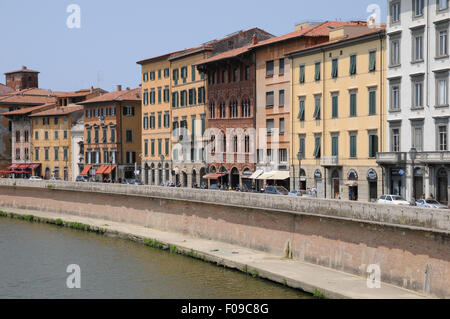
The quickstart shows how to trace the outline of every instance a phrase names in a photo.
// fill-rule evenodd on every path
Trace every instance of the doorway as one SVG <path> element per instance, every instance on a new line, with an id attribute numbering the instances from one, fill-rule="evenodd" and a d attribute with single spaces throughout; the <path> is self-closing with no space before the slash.
<path id="1" fill-rule="evenodd" d="M 446 205 L 448 204 L 448 179 L 447 172 L 445 168 L 441 168 L 438 172 L 437 177 L 437 190 L 436 199 L 440 202 Z"/>
<path id="2" fill-rule="evenodd" d="M 332 194 L 334 199 L 339 199 L 340 197 L 340 177 L 339 172 L 338 170 L 334 170 L 331 176 L 333 192 L 333 194 Z"/>

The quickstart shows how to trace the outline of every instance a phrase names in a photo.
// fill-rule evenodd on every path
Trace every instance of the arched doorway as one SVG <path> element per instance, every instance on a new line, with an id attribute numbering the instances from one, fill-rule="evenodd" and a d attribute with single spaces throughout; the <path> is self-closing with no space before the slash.
<path id="1" fill-rule="evenodd" d="M 150 181 L 151 185 L 155 185 L 155 166 L 152 162 L 151 169 L 151 177 Z"/>
<path id="2" fill-rule="evenodd" d="M 200 171 L 200 187 L 202 187 L 207 183 L 203 178 L 204 175 L 206 175 L 206 170 L 205 168 L 201 168 Z"/>
<path id="3" fill-rule="evenodd" d="M 46 167 L 45 172 L 44 180 L 45 179 L 47 180 L 50 179 L 51 175 L 51 172 L 49 167 Z"/>
<path id="4" fill-rule="evenodd" d="M 347 182 L 349 190 L 348 189 L 349 198 L 347 198 L 351 201 L 357 201 L 358 199 L 358 176 L 357 172 L 353 169 L 352 169 L 348 172 L 347 177 L 348 181 Z"/>
<path id="5" fill-rule="evenodd" d="M 334 170 L 332 173 L 331 178 L 333 192 L 332 195 L 333 196 L 332 198 L 336 199 L 340 198 L 340 177 L 339 172 L 338 170 Z"/>
<path id="6" fill-rule="evenodd" d="M 240 177 L 239 170 L 237 168 L 233 168 L 231 171 L 231 188 L 234 189 L 240 186 Z"/>
<path id="7" fill-rule="evenodd" d="M 437 176 L 437 188 L 436 199 L 440 202 L 446 205 L 448 204 L 448 179 L 447 172 L 445 168 L 442 168 L 438 171 Z"/>
<path id="8" fill-rule="evenodd" d="M 184 188 L 188 187 L 188 177 L 186 172 L 184 171 L 182 172 L 183 180 L 183 187 L 186 187 Z"/>
<path id="9" fill-rule="evenodd" d="M 304 169 L 300 169 L 300 175 L 299 173 L 300 178 L 299 185 L 299 190 L 306 190 L 306 173 Z"/>
<path id="10" fill-rule="evenodd" d="M 196 188 L 198 186 L 197 181 L 197 173 L 195 169 L 193 169 L 192 174 L 192 188 Z"/>
<path id="11" fill-rule="evenodd" d="M 68 173 L 68 167 L 64 167 L 63 172 L 64 177 L 64 181 L 68 181 L 69 174 Z"/>

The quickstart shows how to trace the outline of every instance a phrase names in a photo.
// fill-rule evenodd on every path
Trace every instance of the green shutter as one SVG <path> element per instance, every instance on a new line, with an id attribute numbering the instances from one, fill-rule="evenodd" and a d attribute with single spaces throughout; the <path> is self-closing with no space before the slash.
<path id="1" fill-rule="evenodd" d="M 337 136 L 333 136 L 332 139 L 332 156 L 338 156 L 338 138 Z"/>
<path id="2" fill-rule="evenodd" d="M 356 108 L 356 94 L 354 93 L 353 92 L 350 96 L 350 115 L 351 117 L 355 117 L 357 115 Z"/>
<path id="3" fill-rule="evenodd" d="M 336 59 L 335 58 L 332 62 L 332 78 L 336 78 L 338 75 L 338 60 Z"/>
<path id="4" fill-rule="evenodd" d="M 320 138 L 316 138 L 315 141 L 315 148 L 313 156 L 316 158 L 320 157 L 320 154 L 321 142 Z"/>
<path id="5" fill-rule="evenodd" d="M 299 151 L 302 156 L 303 160 L 305 157 L 305 140 L 304 138 L 300 138 L 300 140 Z"/>
<path id="6" fill-rule="evenodd" d="M 299 103 L 299 111 L 298 118 L 300 121 L 304 121 L 305 119 L 305 107 L 304 100 L 300 100 Z"/>
<path id="7" fill-rule="evenodd" d="M 333 118 L 337 118 L 338 116 L 338 98 L 337 96 L 333 96 L 332 99 L 332 116 Z"/>
<path id="8" fill-rule="evenodd" d="M 369 71 L 371 72 L 376 70 L 376 51 L 372 51 L 374 52 L 370 52 Z"/>
<path id="9" fill-rule="evenodd" d="M 317 120 L 320 120 L 320 101 L 322 101 L 318 98 L 316 98 L 315 101 L 315 109 L 314 113 L 313 118 Z"/>
<path id="10" fill-rule="evenodd" d="M 196 80 L 196 73 L 195 75 L 196 70 L 195 66 L 192 66 L 192 82 L 195 82 Z"/>
<path id="11" fill-rule="evenodd" d="M 205 131 L 205 118 L 203 115 L 201 118 L 201 130 L 202 136 L 204 135 Z"/>
<path id="12" fill-rule="evenodd" d="M 356 55 L 352 55 L 350 58 L 350 75 L 352 75 L 356 74 Z"/>
<path id="13" fill-rule="evenodd" d="M 369 115 L 373 115 L 376 114 L 376 91 L 370 91 L 369 96 L 370 94 L 369 103 Z"/>
<path id="14" fill-rule="evenodd" d="M 350 157 L 352 158 L 356 158 L 356 137 L 357 136 L 353 135 L 351 136 L 350 137 Z"/>
<path id="15" fill-rule="evenodd" d="M 315 64 L 315 81 L 320 81 L 320 76 L 321 72 L 320 67 L 321 69 L 321 63 L 319 62 Z"/>
<path id="16" fill-rule="evenodd" d="M 300 83 L 305 83 L 305 66 L 303 65 L 301 66 L 300 67 Z"/>

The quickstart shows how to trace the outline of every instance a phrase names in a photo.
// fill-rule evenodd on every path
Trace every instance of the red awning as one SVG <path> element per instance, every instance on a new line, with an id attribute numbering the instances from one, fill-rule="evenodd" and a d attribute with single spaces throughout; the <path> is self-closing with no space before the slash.
<path id="1" fill-rule="evenodd" d="M 96 170 L 96 174 L 105 174 L 103 173 L 107 170 L 108 166 L 102 166 Z"/>
<path id="2" fill-rule="evenodd" d="M 112 173 L 112 171 L 117 167 L 115 166 L 108 166 L 107 168 L 103 173 L 103 174 L 108 175 Z"/>
<path id="3" fill-rule="evenodd" d="M 30 164 L 28 168 L 31 169 L 35 169 L 39 167 L 40 166 L 42 165 L 40 164 L 31 164 L 31 166 Z"/>
<path id="4" fill-rule="evenodd" d="M 23 169 L 21 170 L 25 169 L 29 169 L 27 168 L 31 165 L 27 164 L 21 164 L 16 167 L 18 169 Z"/>
<path id="5" fill-rule="evenodd" d="M 12 164 L 12 165 L 7 168 L 9 169 L 13 169 L 18 168 L 19 164 Z"/>
<path id="6" fill-rule="evenodd" d="M 9 174 L 12 172 L 10 171 L 2 170 L 1 172 L 0 170 L 0 174 Z"/>
<path id="7" fill-rule="evenodd" d="M 87 165 L 87 167 L 86 165 L 80 175 L 83 176 L 87 176 L 89 172 L 92 167 L 91 165 Z"/>
<path id="8" fill-rule="evenodd" d="M 208 174 L 203 176 L 204 179 L 208 179 L 215 180 L 219 179 L 219 178 L 224 176 L 227 174 L 221 173 L 214 173 L 212 174 Z"/>

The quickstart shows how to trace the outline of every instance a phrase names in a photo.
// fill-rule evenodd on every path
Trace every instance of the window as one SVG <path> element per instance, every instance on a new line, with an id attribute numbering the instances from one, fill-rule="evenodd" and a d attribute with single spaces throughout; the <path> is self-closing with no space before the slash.
<path id="1" fill-rule="evenodd" d="M 57 140 L 59 139 L 59 132 L 58 131 L 54 131 L 54 139 Z"/>
<path id="2" fill-rule="evenodd" d="M 222 103 L 221 104 L 219 108 L 220 113 L 219 117 L 221 118 L 225 118 L 226 116 L 226 107 L 224 102 Z"/>
<path id="3" fill-rule="evenodd" d="M 447 145 L 448 133 L 448 126 L 446 125 L 439 125 L 438 128 L 438 150 L 441 151 L 447 151 L 448 149 Z"/>
<path id="4" fill-rule="evenodd" d="M 154 156 L 155 154 L 155 140 L 152 139 L 151 142 L 151 156 Z"/>
<path id="5" fill-rule="evenodd" d="M 266 108 L 272 108 L 274 105 L 274 93 L 273 91 L 271 92 L 266 92 Z"/>
<path id="6" fill-rule="evenodd" d="M 194 82 L 196 81 L 196 68 L 197 67 L 193 66 L 191 68 L 191 81 Z"/>
<path id="7" fill-rule="evenodd" d="M 215 104 L 212 102 L 211 101 L 209 108 L 209 110 L 210 118 L 213 119 L 215 118 Z"/>
<path id="8" fill-rule="evenodd" d="M 59 161 L 59 149 L 60 148 L 56 147 L 54 149 L 54 159 L 55 161 Z"/>
<path id="9" fill-rule="evenodd" d="M 136 161 L 136 152 L 127 151 L 126 154 L 126 160 L 127 164 L 134 164 Z"/>
<path id="10" fill-rule="evenodd" d="M 421 125 L 413 124 L 412 127 L 412 147 L 414 148 L 419 152 L 421 152 L 423 149 L 423 126 Z"/>
<path id="11" fill-rule="evenodd" d="M 412 59 L 413 62 L 418 62 L 423 61 L 423 34 L 417 34 L 413 35 L 413 40 L 412 42 L 413 46 L 412 50 L 413 54 Z"/>
<path id="12" fill-rule="evenodd" d="M 126 130 L 126 142 L 128 143 L 132 143 L 132 130 Z"/>
<path id="13" fill-rule="evenodd" d="M 161 104 L 162 102 L 162 88 L 160 87 L 158 87 L 158 104 Z"/>
<path id="14" fill-rule="evenodd" d="M 349 157 L 352 158 L 356 158 L 357 156 L 357 135 L 354 133 L 353 132 L 350 136 L 350 152 Z"/>
<path id="15" fill-rule="evenodd" d="M 374 115 L 376 114 L 376 110 L 377 106 L 376 105 L 376 90 L 369 90 L 369 115 Z"/>
<path id="16" fill-rule="evenodd" d="M 63 132 L 63 139 L 67 140 L 68 138 L 68 132 L 69 131 L 65 130 Z"/>
<path id="17" fill-rule="evenodd" d="M 111 128 L 110 131 L 110 141 L 113 143 L 115 143 L 115 138 L 116 132 L 115 128 Z"/>
<path id="18" fill-rule="evenodd" d="M 247 82 L 250 78 L 250 68 L 251 67 L 247 66 L 245 68 L 245 79 Z"/>
<path id="19" fill-rule="evenodd" d="M 246 100 L 245 99 L 242 103 L 242 117 L 249 117 L 251 116 L 250 101 Z"/>
<path id="20" fill-rule="evenodd" d="M 123 115 L 126 116 L 134 116 L 135 114 L 135 108 L 131 106 L 124 106 L 123 109 Z"/>
<path id="21" fill-rule="evenodd" d="M 356 59 L 356 55 L 351 55 L 350 58 L 350 69 L 349 71 L 350 75 L 355 75 L 357 70 L 356 63 L 357 63 Z"/>
<path id="22" fill-rule="evenodd" d="M 162 75 L 162 71 L 160 68 L 158 71 L 158 79 L 161 79 Z"/>
<path id="23" fill-rule="evenodd" d="M 220 83 L 225 83 L 226 81 L 226 70 L 222 70 L 222 74 L 221 79 L 222 82 Z"/>
<path id="24" fill-rule="evenodd" d="M 285 103 L 285 90 L 280 90 L 279 93 L 279 107 L 284 107 Z"/>
<path id="25" fill-rule="evenodd" d="M 267 61 L 266 64 L 266 77 L 272 77 L 274 74 L 274 61 Z"/>
<path id="26" fill-rule="evenodd" d="M 39 139 L 39 132 L 37 131 L 35 131 L 35 138 L 34 136 L 35 140 L 37 140 Z"/>
<path id="27" fill-rule="evenodd" d="M 99 129 L 95 129 L 94 134 L 94 141 L 95 143 L 99 143 Z"/>
<path id="28" fill-rule="evenodd" d="M 400 1 L 396 2 L 391 3 L 390 12 L 391 19 L 391 23 L 395 23 L 400 21 Z"/>
<path id="29" fill-rule="evenodd" d="M 150 129 L 155 129 L 155 114 L 153 113 L 151 113 L 150 117 L 149 121 L 150 119 Z"/>
<path id="30" fill-rule="evenodd" d="M 49 148 L 45 148 L 45 161 L 49 161 Z"/>
<path id="31" fill-rule="evenodd" d="M 331 73 L 332 78 L 337 78 L 338 76 L 338 59 L 333 59 L 332 62 L 332 75 Z"/>
<path id="32" fill-rule="evenodd" d="M 179 104 L 179 99 L 178 92 L 173 92 L 172 95 L 172 107 L 174 108 L 178 108 Z"/>
<path id="33" fill-rule="evenodd" d="M 185 107 L 187 103 L 187 92 L 188 91 L 184 90 L 182 92 L 181 90 L 180 97 L 180 105 L 181 107 Z"/>
<path id="34" fill-rule="evenodd" d="M 233 82 L 235 82 L 239 80 L 238 77 L 238 70 L 239 69 L 235 68 L 233 70 Z"/>
<path id="35" fill-rule="evenodd" d="M 335 135 L 331 137 L 332 145 L 332 156 L 336 157 L 337 156 L 339 155 L 339 137 L 336 135 Z"/>
<path id="36" fill-rule="evenodd" d="M 63 161 L 66 161 L 67 163 L 68 159 L 68 149 L 69 148 L 65 147 L 63 149 Z"/>
<path id="37" fill-rule="evenodd" d="M 35 161 L 39 161 L 39 148 L 35 148 Z"/>
<path id="38" fill-rule="evenodd" d="M 144 130 L 147 130 L 149 128 L 149 124 L 148 113 L 145 113 L 143 120 L 143 126 Z"/>
<path id="39" fill-rule="evenodd" d="M 369 158 L 375 158 L 378 152 L 378 136 L 375 134 L 377 133 L 369 133 Z"/>
<path id="40" fill-rule="evenodd" d="M 168 78 L 170 75 L 170 73 L 169 68 L 165 68 L 164 71 L 164 78 Z"/>
<path id="41" fill-rule="evenodd" d="M 445 75 L 445 77 L 440 75 L 440 76 L 436 78 L 436 91 L 437 89 L 436 96 L 436 102 L 437 106 L 446 106 L 449 104 L 448 99 L 448 75 Z"/>
<path id="42" fill-rule="evenodd" d="M 205 102 L 205 87 L 202 87 L 198 88 L 198 104 L 204 104 Z"/>
<path id="43" fill-rule="evenodd" d="M 91 142 L 91 129 L 88 129 L 87 132 L 87 141 L 86 141 L 89 145 Z"/>
<path id="44" fill-rule="evenodd" d="M 169 91 L 169 87 L 167 85 L 164 89 L 163 95 L 163 99 L 164 103 L 168 103 L 170 98 L 169 93 L 170 95 Z"/>
<path id="45" fill-rule="evenodd" d="M 425 0 L 413 0 L 413 13 L 414 17 L 418 17 L 423 15 L 424 4 L 423 1 Z"/>
<path id="46" fill-rule="evenodd" d="M 315 136 L 315 147 L 313 155 L 314 158 L 320 158 L 321 156 L 321 137 L 319 136 Z"/>
<path id="47" fill-rule="evenodd" d="M 299 153 L 300 153 L 302 158 L 305 159 L 306 152 L 305 147 L 305 135 L 299 135 Z"/>
<path id="48" fill-rule="evenodd" d="M 287 163 L 287 149 L 279 149 L 279 159 L 280 163 Z"/>
<path id="49" fill-rule="evenodd" d="M 351 92 L 350 95 L 350 117 L 356 117 L 357 115 L 357 93 L 355 92 Z"/>
<path id="50" fill-rule="evenodd" d="M 29 142 L 29 134 L 28 130 L 25 130 L 24 133 L 24 142 Z"/>
<path id="51" fill-rule="evenodd" d="M 279 123 L 279 132 L 280 134 L 284 134 L 285 132 L 285 120 L 284 118 L 280 118 Z"/>
<path id="52" fill-rule="evenodd" d="M 16 160 L 20 160 L 20 148 L 16 148 Z"/>
<path id="53" fill-rule="evenodd" d="M 332 98 L 332 118 L 337 118 L 338 116 L 338 95 L 333 95 Z"/>
<path id="54" fill-rule="evenodd" d="M 18 129 L 16 132 L 16 143 L 20 143 L 20 132 Z"/>
<path id="55" fill-rule="evenodd" d="M 45 140 L 49 140 L 49 134 L 47 130 L 46 132 L 45 130 L 44 135 Z"/>
<path id="56" fill-rule="evenodd" d="M 169 139 L 165 139 L 165 155 L 168 156 L 169 154 Z"/>
<path id="57" fill-rule="evenodd" d="M 178 69 L 174 69 L 173 72 L 172 76 L 173 78 L 174 84 L 177 85 L 178 85 L 179 74 L 179 70 Z"/>
<path id="58" fill-rule="evenodd" d="M 448 8 L 448 4 L 449 0 L 438 0 L 437 10 L 440 11 L 449 9 Z"/>
<path id="59" fill-rule="evenodd" d="M 371 51 L 369 54 L 369 72 L 374 72 L 376 69 L 376 51 Z"/>
<path id="60" fill-rule="evenodd" d="M 400 83 L 396 83 L 398 82 L 394 83 L 391 83 L 390 90 L 391 91 L 390 96 L 390 110 L 393 111 L 399 111 L 400 109 Z"/>
<path id="61" fill-rule="evenodd" d="M 169 128 L 170 126 L 170 117 L 169 112 L 165 112 L 164 115 L 164 128 Z"/>
<path id="62" fill-rule="evenodd" d="M 158 139 L 158 154 L 159 156 L 162 155 L 162 139 Z"/>
<path id="63" fill-rule="evenodd" d="M 162 114 L 160 111 L 158 114 L 158 128 L 161 128 L 162 126 Z"/>
<path id="64" fill-rule="evenodd" d="M 153 80 L 151 81 L 155 80 L 155 71 L 151 71 L 150 74 L 150 80 Z"/>
<path id="65" fill-rule="evenodd" d="M 270 136 L 273 134 L 274 128 L 274 120 L 272 119 L 267 119 L 266 121 L 267 135 Z"/>
<path id="66" fill-rule="evenodd" d="M 315 108 L 313 118 L 317 120 L 320 120 L 321 116 L 321 98 L 320 96 L 316 96 L 315 99 Z"/>
<path id="67" fill-rule="evenodd" d="M 102 143 L 106 143 L 107 141 L 107 128 L 103 128 L 102 131 L 103 135 L 102 133 L 103 136 Z"/>
<path id="68" fill-rule="evenodd" d="M 299 121 L 305 121 L 305 100 L 304 98 L 300 98 L 299 101 L 299 112 L 298 117 L 297 117 Z"/>
<path id="69" fill-rule="evenodd" d="M 194 87 L 193 89 L 189 89 L 189 105 L 195 105 L 196 103 L 196 90 Z"/>
<path id="70" fill-rule="evenodd" d="M 399 152 L 400 150 L 400 129 L 398 128 L 392 128 L 391 131 L 391 152 Z"/>
<path id="71" fill-rule="evenodd" d="M 396 39 L 391 41 L 391 51 L 390 62 L 391 66 L 396 66 L 400 65 L 400 40 L 398 39 Z"/>
<path id="72" fill-rule="evenodd" d="M 315 81 L 320 81 L 321 75 L 321 64 L 322 63 L 318 62 L 316 63 L 315 64 Z"/>
<path id="73" fill-rule="evenodd" d="M 283 58 L 284 59 L 280 59 L 279 62 L 279 75 L 284 75 L 285 71 L 285 59 Z"/>
<path id="74" fill-rule="evenodd" d="M 437 33 L 437 57 L 444 57 L 448 56 L 448 30 L 438 30 Z"/>
<path id="75" fill-rule="evenodd" d="M 59 121 L 58 118 L 55 117 L 54 120 L 54 124 L 57 125 L 58 125 Z"/>
<path id="76" fill-rule="evenodd" d="M 146 73 L 143 73 L 143 80 L 144 82 L 148 82 L 148 72 L 144 72 Z"/>
<path id="77" fill-rule="evenodd" d="M 231 102 L 230 103 L 230 118 L 237 118 L 238 116 L 238 105 L 237 101 L 233 101 Z"/>
<path id="78" fill-rule="evenodd" d="M 419 78 L 417 79 L 413 79 L 412 82 L 412 90 L 413 94 L 412 99 L 412 107 L 415 108 L 419 108 L 423 107 L 423 78 Z"/>
<path id="79" fill-rule="evenodd" d="M 305 65 L 301 65 L 300 67 L 299 76 L 299 81 L 301 84 L 305 83 Z"/>
<path id="80" fill-rule="evenodd" d="M 155 104 L 155 94 L 156 96 L 155 91 L 155 89 L 151 89 L 150 96 L 150 104 L 153 105 Z"/>
<path id="81" fill-rule="evenodd" d="M 183 81 L 183 83 L 186 83 L 188 74 L 187 67 L 185 66 L 186 67 L 182 67 L 181 70 L 181 77 Z"/>

